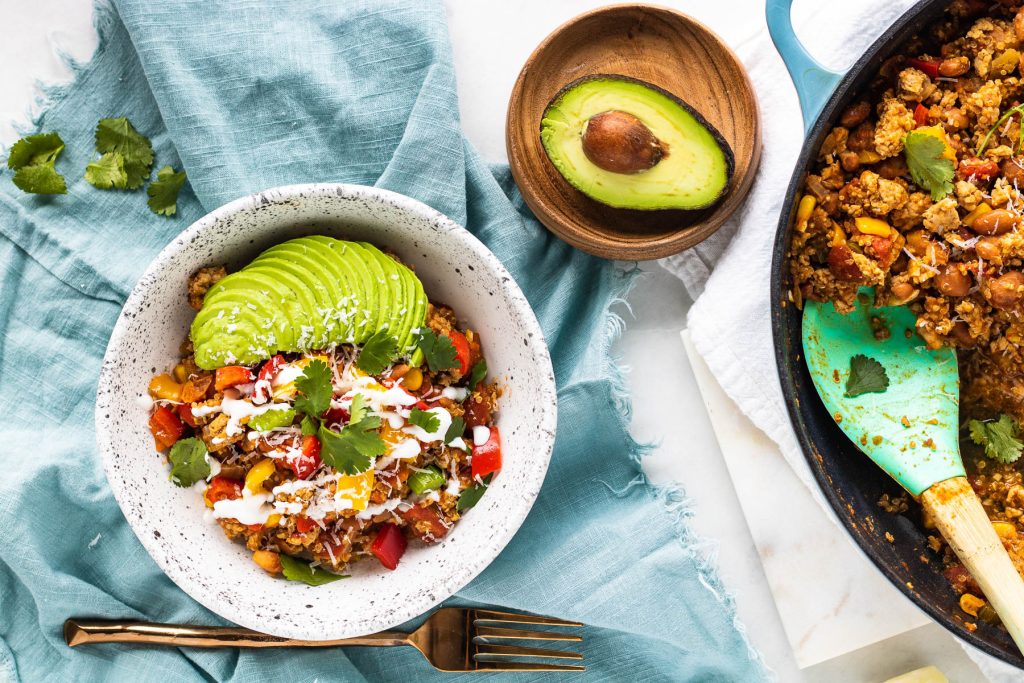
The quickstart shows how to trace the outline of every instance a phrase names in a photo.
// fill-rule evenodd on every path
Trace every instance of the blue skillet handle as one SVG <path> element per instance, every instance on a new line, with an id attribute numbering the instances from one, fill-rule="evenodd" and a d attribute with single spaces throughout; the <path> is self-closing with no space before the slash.
<path id="1" fill-rule="evenodd" d="M 805 131 L 809 131 L 843 74 L 834 72 L 821 65 L 808 53 L 795 34 L 792 26 L 791 13 L 792 0 L 766 0 L 766 16 L 769 33 L 789 72 L 796 88 L 804 119 Z"/>

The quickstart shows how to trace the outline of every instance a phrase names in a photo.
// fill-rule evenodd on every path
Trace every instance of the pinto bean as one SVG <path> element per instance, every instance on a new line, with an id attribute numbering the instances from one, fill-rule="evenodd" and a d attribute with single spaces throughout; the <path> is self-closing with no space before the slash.
<path id="1" fill-rule="evenodd" d="M 958 56 L 956 57 L 950 57 L 945 59 L 940 62 L 938 69 L 940 75 L 944 77 L 958 77 L 966 73 L 970 68 L 970 62 L 968 58 L 964 56 Z"/>
<path id="2" fill-rule="evenodd" d="M 852 128 L 858 126 L 866 120 L 871 111 L 871 105 L 865 101 L 861 101 L 848 106 L 842 113 L 840 119 L 840 123 L 843 127 Z"/>
<path id="3" fill-rule="evenodd" d="M 874 149 L 874 136 L 875 132 L 874 127 L 870 122 L 864 122 L 855 128 L 850 134 L 847 141 L 847 148 L 854 151 L 865 151 Z"/>
<path id="4" fill-rule="evenodd" d="M 1009 309 L 1017 305 L 1024 296 L 1024 273 L 1017 271 L 1009 271 L 988 283 L 988 297 L 993 306 L 1002 309 Z"/>
<path id="5" fill-rule="evenodd" d="M 981 237 L 975 246 L 975 251 L 978 256 L 986 261 L 995 261 L 997 262 L 1001 260 L 1001 244 L 999 239 L 995 237 Z"/>
<path id="6" fill-rule="evenodd" d="M 975 346 L 977 342 L 975 338 L 971 336 L 969 326 L 963 321 L 957 321 L 954 326 L 951 332 L 952 336 L 956 339 L 960 348 L 971 348 Z"/>
<path id="7" fill-rule="evenodd" d="M 874 170 L 883 178 L 888 180 L 892 180 L 909 174 L 909 170 L 902 154 L 897 156 L 888 158 L 881 161 L 874 166 Z"/>
<path id="8" fill-rule="evenodd" d="M 1009 184 L 1024 188 L 1024 160 L 1020 157 L 1006 159 L 1001 166 L 1001 172 Z"/>
<path id="9" fill-rule="evenodd" d="M 972 284 L 971 277 L 961 271 L 957 264 L 948 264 L 942 270 L 934 279 L 937 289 L 944 295 L 954 297 L 962 297 L 968 294 Z"/>
<path id="10" fill-rule="evenodd" d="M 1006 234 L 1017 226 L 1021 219 L 1020 215 L 1005 209 L 995 209 L 976 218 L 970 227 L 977 234 L 989 236 Z"/>
<path id="11" fill-rule="evenodd" d="M 860 167 L 860 162 L 858 154 L 855 151 L 847 150 L 839 154 L 839 161 L 844 171 L 849 172 L 856 172 Z"/>

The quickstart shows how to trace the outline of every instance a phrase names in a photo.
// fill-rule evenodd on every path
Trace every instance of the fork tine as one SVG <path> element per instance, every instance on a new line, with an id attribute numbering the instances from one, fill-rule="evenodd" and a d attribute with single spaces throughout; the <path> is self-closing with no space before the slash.
<path id="1" fill-rule="evenodd" d="M 527 614 L 521 614 L 490 610 L 474 610 L 474 614 L 475 620 L 479 621 L 513 623 L 536 625 L 547 625 L 573 627 L 583 627 L 584 623 L 563 620 L 554 618 Z"/>
<path id="2" fill-rule="evenodd" d="M 578 635 L 544 631 L 535 631 L 484 626 L 477 626 L 473 635 L 480 638 L 503 639 L 544 640 L 555 641 L 568 641 L 577 642 L 582 641 L 582 637 Z"/>
<path id="3" fill-rule="evenodd" d="M 543 672 L 568 671 L 586 671 L 586 666 L 554 664 L 526 663 L 520 662 L 491 661 L 476 662 L 477 670 L 496 671 L 520 671 Z"/>
<path id="4" fill-rule="evenodd" d="M 583 654 L 578 652 L 552 650 L 543 648 L 522 647 L 484 643 L 478 645 L 476 656 L 515 657 L 531 657 L 561 659 L 570 659 L 583 660 Z"/>

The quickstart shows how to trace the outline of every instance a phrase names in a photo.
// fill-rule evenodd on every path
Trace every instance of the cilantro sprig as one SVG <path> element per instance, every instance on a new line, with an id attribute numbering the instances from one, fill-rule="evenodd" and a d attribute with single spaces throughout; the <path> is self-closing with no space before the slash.
<path id="1" fill-rule="evenodd" d="M 117 189 L 136 189 L 149 179 L 154 156 L 150 140 L 138 132 L 126 117 L 101 119 L 98 123 L 95 134 L 96 150 L 103 155 L 109 155 L 120 162 L 125 174 L 123 182 L 113 186 Z"/>
<path id="2" fill-rule="evenodd" d="M 187 178 L 185 171 L 175 172 L 171 166 L 165 166 L 157 171 L 157 177 L 155 181 L 151 182 L 147 188 L 148 199 L 147 204 L 154 213 L 169 217 L 175 215 L 177 210 L 177 197 Z"/>
<path id="3" fill-rule="evenodd" d="M 447 445 L 451 444 L 456 439 L 462 437 L 465 432 L 466 426 L 464 419 L 460 416 L 455 416 L 452 420 L 451 424 L 444 437 L 444 444 Z"/>
<path id="4" fill-rule="evenodd" d="M 463 512 L 475 506 L 486 491 L 494 474 L 488 474 L 482 481 L 482 483 L 477 483 L 463 491 L 460 495 L 456 507 L 458 512 Z"/>
<path id="5" fill-rule="evenodd" d="M 357 368 L 371 375 L 376 375 L 382 372 L 398 355 L 398 341 L 382 329 L 370 337 L 363 345 L 356 363 Z"/>
<path id="6" fill-rule="evenodd" d="M 376 416 L 364 415 L 361 420 L 349 422 L 340 432 L 336 432 L 321 424 L 318 434 L 321 445 L 321 457 L 323 462 L 344 474 L 353 475 L 364 472 L 371 467 L 372 458 L 384 454 L 386 449 L 385 444 L 378 431 L 381 425 L 381 419 Z"/>
<path id="7" fill-rule="evenodd" d="M 125 170 L 123 157 L 116 153 L 108 153 L 102 155 L 99 159 L 92 161 L 87 165 L 84 177 L 86 181 L 99 189 L 122 189 L 126 187 L 128 177 Z"/>
<path id="8" fill-rule="evenodd" d="M 889 380 L 884 367 L 881 363 L 873 358 L 858 353 L 850 359 L 850 371 L 846 385 L 846 396 L 852 398 L 867 393 L 882 393 L 888 388 Z"/>
<path id="9" fill-rule="evenodd" d="M 333 394 L 332 373 L 326 363 L 319 359 L 315 359 L 307 364 L 302 375 L 296 379 L 295 383 L 298 394 L 294 402 L 294 409 L 308 416 L 317 419 L 330 408 L 330 402 Z"/>
<path id="10" fill-rule="evenodd" d="M 904 155 L 913 180 L 919 186 L 928 190 L 935 201 L 941 199 L 953 191 L 952 181 L 955 171 L 953 162 L 945 157 L 946 145 L 936 137 L 920 131 L 911 131 L 904 139 Z"/>
<path id="11" fill-rule="evenodd" d="M 339 575 L 326 570 L 313 567 L 308 563 L 302 560 L 281 553 L 280 560 L 284 577 L 289 580 L 302 582 L 312 586 L 318 586 L 350 577 L 347 575 Z"/>
<path id="12" fill-rule="evenodd" d="M 1019 154 L 1024 144 L 1024 104 L 1020 104 L 1011 108 L 1004 113 L 990 129 L 979 145 L 975 156 L 981 157 L 996 130 L 1000 129 L 1007 119 L 1016 114 L 1022 114 L 1022 119 L 1017 142 L 1014 153 Z"/>
<path id="13" fill-rule="evenodd" d="M 471 390 L 475 389 L 479 383 L 485 380 L 488 370 L 486 360 L 482 359 L 471 368 L 468 386 Z"/>
<path id="14" fill-rule="evenodd" d="M 170 475 L 173 483 L 180 487 L 188 487 L 209 477 L 212 471 L 210 464 L 206 458 L 208 451 L 203 441 L 196 438 L 186 438 L 176 442 L 171 449 L 168 456 L 172 466 Z"/>
<path id="15" fill-rule="evenodd" d="M 429 328 L 423 326 L 417 334 L 415 341 L 416 347 L 422 352 L 430 370 L 434 372 L 442 372 L 458 366 L 456 350 L 450 338 L 438 334 Z"/>
<path id="16" fill-rule="evenodd" d="M 1010 416 L 1003 414 L 995 421 L 980 421 L 972 418 L 969 423 L 969 430 L 972 441 L 977 444 L 984 447 L 987 456 L 1003 464 L 1013 463 L 1019 459 L 1024 448 L 1024 444 L 1021 440 L 1021 432 L 1019 424 Z"/>
<path id="17" fill-rule="evenodd" d="M 440 418 L 435 414 L 431 412 L 421 410 L 417 408 L 413 408 L 410 413 L 409 419 L 409 423 L 422 429 L 428 433 L 433 433 L 440 427 Z"/>
<path id="18" fill-rule="evenodd" d="M 65 145 L 59 134 L 54 132 L 25 137 L 19 140 L 11 148 L 7 162 L 8 168 L 15 171 L 13 182 L 20 189 L 27 193 L 38 194 L 67 194 L 65 178 L 55 170 L 56 160 L 64 149 Z"/>

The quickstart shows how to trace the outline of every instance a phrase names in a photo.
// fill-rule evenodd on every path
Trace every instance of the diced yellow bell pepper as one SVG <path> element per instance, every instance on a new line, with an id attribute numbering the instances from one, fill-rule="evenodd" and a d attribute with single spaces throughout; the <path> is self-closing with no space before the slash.
<path id="1" fill-rule="evenodd" d="M 173 401 L 181 401 L 181 396 L 182 386 L 176 382 L 169 374 L 162 374 L 154 377 L 149 384 L 148 389 L 150 394 L 155 398 Z"/>
<path id="2" fill-rule="evenodd" d="M 817 202 L 816 198 L 811 195 L 804 195 L 801 199 L 799 203 L 796 215 L 796 229 L 801 232 L 805 232 L 808 221 L 812 214 Z"/>
<path id="3" fill-rule="evenodd" d="M 829 246 L 834 246 L 843 245 L 847 243 L 846 235 L 839 223 L 833 221 L 833 236 Z"/>
<path id="4" fill-rule="evenodd" d="M 188 371 L 182 363 L 178 363 L 175 367 L 172 374 L 176 382 L 183 384 L 188 380 Z"/>
<path id="5" fill-rule="evenodd" d="M 971 227 L 976 219 L 985 214 L 992 211 L 992 207 L 983 201 L 975 209 L 963 217 L 962 222 L 966 227 Z"/>
<path id="6" fill-rule="evenodd" d="M 864 234 L 872 235 L 880 237 L 888 237 L 892 234 L 892 229 L 886 222 L 879 219 L 868 217 L 856 217 L 855 224 L 858 231 Z"/>
<path id="7" fill-rule="evenodd" d="M 986 604 L 985 601 L 969 593 L 965 593 L 960 597 L 959 604 L 961 609 L 966 613 L 974 617 L 978 617 L 978 610 Z"/>
<path id="8" fill-rule="evenodd" d="M 264 526 L 269 528 L 276 527 L 279 523 L 282 516 L 278 513 L 274 513 L 269 516 L 267 520 L 264 524 Z"/>
<path id="9" fill-rule="evenodd" d="M 1012 523 L 1004 521 L 993 521 L 992 525 L 998 536 L 1004 539 L 1012 539 L 1017 537 L 1017 531 L 1016 526 Z"/>
<path id="10" fill-rule="evenodd" d="M 365 472 L 355 475 L 341 475 L 338 479 L 337 488 L 335 499 L 345 499 L 351 503 L 351 510 L 366 510 L 375 482 L 375 471 L 371 468 Z"/>
<path id="11" fill-rule="evenodd" d="M 943 157 L 948 159 L 956 165 L 956 152 L 950 143 L 942 125 L 936 125 L 934 126 L 927 126 L 918 128 L 913 132 L 924 134 L 934 137 L 942 142 L 944 146 L 944 150 Z"/>
<path id="12" fill-rule="evenodd" d="M 862 150 L 857 152 L 858 160 L 863 164 L 872 164 L 882 160 L 882 156 L 873 150 Z"/>
<path id="13" fill-rule="evenodd" d="M 275 472 L 276 468 L 274 460 L 270 458 L 265 458 L 251 468 L 246 475 L 244 485 L 246 490 L 253 494 L 263 493 L 263 483 Z"/>

